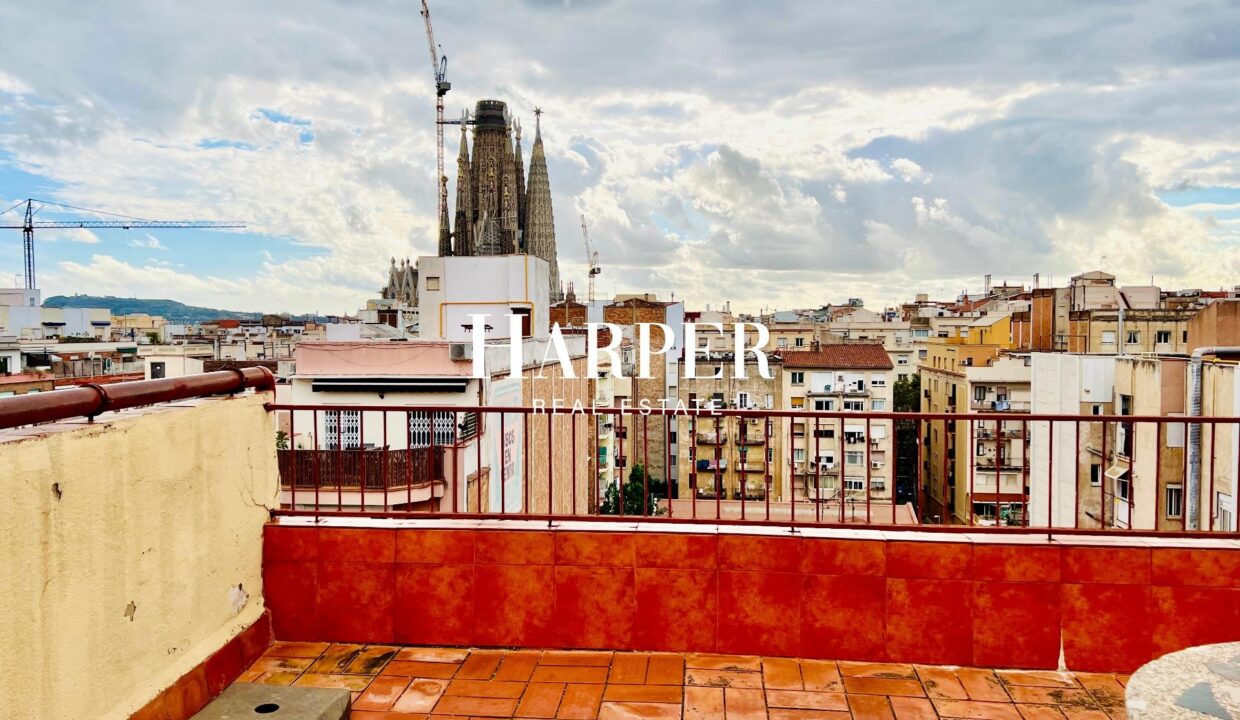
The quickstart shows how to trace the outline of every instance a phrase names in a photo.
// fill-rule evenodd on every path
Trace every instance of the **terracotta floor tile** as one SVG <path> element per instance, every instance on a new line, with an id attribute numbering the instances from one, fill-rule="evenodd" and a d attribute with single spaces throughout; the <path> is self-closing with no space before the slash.
<path id="1" fill-rule="evenodd" d="M 832 711 L 774 708 L 768 708 L 768 714 L 769 720 L 852 720 L 852 714 L 848 711 Z"/>
<path id="2" fill-rule="evenodd" d="M 277 641 L 264 652 L 265 655 L 273 657 L 308 658 L 315 659 L 328 648 L 329 643 L 309 642 L 297 642 Z"/>
<path id="3" fill-rule="evenodd" d="M 259 677 L 263 674 L 261 671 L 253 670 L 245 670 L 236 678 L 235 682 L 253 683 Z"/>
<path id="4" fill-rule="evenodd" d="M 724 689 L 715 687 L 684 687 L 683 714 L 684 720 L 708 720 L 721 717 L 724 712 Z"/>
<path id="5" fill-rule="evenodd" d="M 466 679 L 454 679 L 449 684 L 444 694 L 448 696 L 461 696 L 485 698 L 495 698 L 516 699 L 521 697 L 526 687 L 526 683 L 516 682 L 472 680 Z"/>
<path id="6" fill-rule="evenodd" d="M 993 671 L 971 668 L 957 668 L 955 673 L 968 695 L 970 700 L 993 702 L 1011 702 L 1010 697 Z"/>
<path id="7" fill-rule="evenodd" d="M 685 670 L 685 684 L 690 685 L 724 687 L 751 688 L 761 688 L 762 677 L 760 673 L 754 672 L 740 672 L 734 671 L 698 669 L 694 668 Z"/>
<path id="8" fill-rule="evenodd" d="M 314 662 L 314 658 L 271 657 L 264 656 L 254 662 L 248 669 L 259 673 L 278 672 L 300 672 L 311 666 Z"/>
<path id="9" fill-rule="evenodd" d="M 1061 709 L 1068 720 L 1111 720 L 1111 716 L 1101 710 L 1068 706 L 1061 707 Z"/>
<path id="10" fill-rule="evenodd" d="M 445 696 L 439 699 L 432 711 L 432 715 L 462 715 L 482 717 L 513 717 L 518 702 L 516 699 L 495 698 L 481 698 L 454 696 Z"/>
<path id="11" fill-rule="evenodd" d="M 541 655 L 539 651 L 512 651 L 505 653 L 497 671 L 493 677 L 494 680 L 528 682 Z"/>
<path id="12" fill-rule="evenodd" d="M 666 654 L 652 654 L 649 658 L 647 669 L 646 684 L 669 684 L 680 685 L 687 684 L 685 678 L 685 661 L 682 656 Z"/>
<path id="13" fill-rule="evenodd" d="M 351 674 L 362 674 L 373 675 L 378 674 L 384 665 L 395 656 L 400 648 L 393 646 L 374 645 L 368 646 L 358 653 L 345 669 L 344 672 Z"/>
<path id="14" fill-rule="evenodd" d="M 945 699 L 969 699 L 968 694 L 953 670 L 948 668 L 933 666 L 915 666 L 916 671 L 929 697 Z"/>
<path id="15" fill-rule="evenodd" d="M 446 679 L 452 677 L 460 666 L 458 664 L 417 661 L 392 660 L 385 665 L 381 671 L 381 675 L 399 675 L 410 677 Z"/>
<path id="16" fill-rule="evenodd" d="M 842 692 L 844 688 L 841 675 L 835 662 L 818 660 L 800 660 L 804 689 L 808 691 Z"/>
<path id="17" fill-rule="evenodd" d="M 592 720 L 598 716 L 600 704 L 603 692 L 603 686 L 592 684 L 571 684 L 566 686 L 565 692 L 560 704 L 556 717 L 565 720 Z"/>
<path id="18" fill-rule="evenodd" d="M 1113 675 L 1105 674 L 1078 673 L 1074 675 L 1076 680 L 1102 709 L 1106 710 L 1121 709 L 1125 704 L 1125 689 Z"/>
<path id="19" fill-rule="evenodd" d="M 633 702 L 603 702 L 598 715 L 598 720 L 679 720 L 681 716 L 681 708 L 679 704 L 668 704 Z"/>
<path id="20" fill-rule="evenodd" d="M 308 669 L 308 672 L 321 674 L 342 673 L 355 657 L 364 649 L 364 645 L 350 644 L 333 644 L 319 656 Z"/>
<path id="21" fill-rule="evenodd" d="M 718 670 L 749 671 L 761 671 L 761 659 L 755 656 L 721 655 L 689 654 L 685 656 L 685 664 L 687 668 Z"/>
<path id="22" fill-rule="evenodd" d="M 780 658 L 762 658 L 762 667 L 764 687 L 768 689 L 797 690 L 804 689 L 800 665 L 796 660 Z"/>
<path id="23" fill-rule="evenodd" d="M 1019 704 L 1016 706 L 1023 720 L 1064 720 L 1065 716 L 1056 706 L 1042 705 L 1029 705 Z"/>
<path id="24" fill-rule="evenodd" d="M 1060 687 L 1069 688 L 1079 687 L 1071 673 L 1051 671 L 1006 671 L 1000 670 L 995 673 L 1004 684 L 1011 686 Z"/>
<path id="25" fill-rule="evenodd" d="M 1114 676 L 1119 683 L 1126 688 L 1131 675 L 1120 674 Z"/>
<path id="26" fill-rule="evenodd" d="M 262 673 L 254 682 L 259 684 L 280 685 L 286 686 L 292 685 L 301 674 L 297 672 L 281 671 L 272 672 Z"/>
<path id="27" fill-rule="evenodd" d="M 564 666 L 610 666 L 614 653 L 605 651 L 548 651 L 543 653 L 539 665 Z"/>
<path id="28" fill-rule="evenodd" d="M 844 681 L 846 692 L 852 694 L 889 695 L 910 696 L 926 696 L 922 685 L 918 680 L 882 678 L 878 677 L 849 677 L 845 676 Z"/>
<path id="29" fill-rule="evenodd" d="M 847 710 L 848 706 L 845 696 L 841 693 L 830 693 L 803 691 L 775 690 L 768 689 L 766 693 L 767 705 L 772 707 L 829 710 Z"/>
<path id="30" fill-rule="evenodd" d="M 872 695 L 848 695 L 848 701 L 854 720 L 894 720 L 894 715 L 888 697 Z"/>
<path id="31" fill-rule="evenodd" d="M 1023 720 L 1013 704 L 1005 703 L 952 700 L 934 700 L 934 705 L 941 717 L 965 720 Z"/>
<path id="32" fill-rule="evenodd" d="M 459 679 L 478 680 L 486 680 L 491 679 L 498 667 L 503 657 L 503 651 L 474 650 L 464 662 L 454 677 Z"/>
<path id="33" fill-rule="evenodd" d="M 1098 705 L 1084 689 L 1077 687 L 1042 687 L 1012 686 L 1007 689 L 1013 701 L 1018 703 L 1035 704 L 1068 705 L 1097 709 Z"/>
<path id="34" fill-rule="evenodd" d="M 385 712 L 358 710 L 350 711 L 349 720 L 429 720 L 429 715 L 422 713 L 405 713 Z"/>
<path id="35" fill-rule="evenodd" d="M 564 683 L 530 683 L 527 687 L 516 710 L 516 718 L 554 718 L 560 703 L 565 687 Z"/>
<path id="36" fill-rule="evenodd" d="M 594 683 L 606 683 L 609 667 L 587 666 L 557 666 L 539 665 L 534 671 L 530 681 L 537 682 Z"/>
<path id="37" fill-rule="evenodd" d="M 405 647 L 399 651 L 394 659 L 402 661 L 416 661 L 446 663 L 461 663 L 468 657 L 469 651 L 464 649 L 448 648 Z"/>
<path id="38" fill-rule="evenodd" d="M 937 720 L 938 716 L 930 700 L 922 698 L 902 697 L 891 697 L 889 700 L 896 720 Z"/>
<path id="39" fill-rule="evenodd" d="M 840 661 L 838 665 L 840 673 L 847 677 L 860 677 L 894 679 L 916 679 L 917 675 L 912 665 L 885 663 L 867 663 Z"/>
<path id="40" fill-rule="evenodd" d="M 410 683 L 410 679 L 399 676 L 385 676 L 374 679 L 357 700 L 352 705 L 352 709 L 361 710 L 385 711 L 390 709 L 401 696 Z"/>
<path id="41" fill-rule="evenodd" d="M 432 679 L 419 679 L 415 678 L 391 709 L 397 712 L 428 713 L 432 710 L 447 687 L 447 681 Z"/>
<path id="42" fill-rule="evenodd" d="M 367 676 L 358 676 L 310 673 L 301 674 L 293 684 L 299 686 L 330 688 L 342 688 L 354 691 L 362 691 L 370 684 L 371 678 Z"/>
<path id="43" fill-rule="evenodd" d="M 645 684 L 650 655 L 633 653 L 617 653 L 612 662 L 608 682 L 615 684 Z"/>
<path id="44" fill-rule="evenodd" d="M 683 687 L 668 685 L 607 685 L 603 697 L 603 701 L 620 702 L 681 703 L 683 698 Z"/>
<path id="45" fill-rule="evenodd" d="M 733 687 L 727 687 L 725 691 L 725 719 L 730 720 L 767 720 L 766 704 L 764 700 L 764 692 L 760 689 L 753 689 Z"/>

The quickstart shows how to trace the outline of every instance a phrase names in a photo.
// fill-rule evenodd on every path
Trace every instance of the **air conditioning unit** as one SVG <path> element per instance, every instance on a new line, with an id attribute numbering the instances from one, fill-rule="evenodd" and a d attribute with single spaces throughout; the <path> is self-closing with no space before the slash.
<path id="1" fill-rule="evenodd" d="M 472 343 L 450 343 L 450 359 L 456 361 L 473 359 L 473 350 Z"/>
<path id="2" fill-rule="evenodd" d="M 880 469 L 883 467 L 883 463 L 880 461 L 872 461 L 871 464 L 872 469 Z"/>

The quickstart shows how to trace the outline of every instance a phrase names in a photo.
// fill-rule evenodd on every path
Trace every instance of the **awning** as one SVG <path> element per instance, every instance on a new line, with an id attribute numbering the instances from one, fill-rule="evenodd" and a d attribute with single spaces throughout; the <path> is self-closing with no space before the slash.
<path id="1" fill-rule="evenodd" d="M 1105 473 L 1106 477 L 1110 478 L 1113 480 L 1118 480 L 1128 475 L 1130 468 L 1119 465 L 1112 465 Z"/>

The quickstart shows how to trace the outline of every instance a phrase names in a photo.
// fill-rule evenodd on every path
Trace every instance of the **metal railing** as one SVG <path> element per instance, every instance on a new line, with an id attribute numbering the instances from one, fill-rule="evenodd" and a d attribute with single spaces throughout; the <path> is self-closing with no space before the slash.
<path id="1" fill-rule="evenodd" d="M 943 530 L 965 529 L 1235 536 L 1235 417 L 1049 415 L 1020 413 L 957 414 L 710 409 L 558 408 L 451 406 L 412 407 L 274 404 L 288 444 L 281 454 L 282 514 L 561 520 L 750 523 L 795 527 L 873 526 Z M 1200 531 L 1186 531 L 1189 476 L 1200 475 Z M 1185 427 L 1191 423 L 1202 425 L 1201 468 L 1189 469 Z M 598 455 L 598 426 L 614 426 L 610 452 Z M 974 453 L 984 429 L 988 434 L 984 462 Z M 745 444 L 751 434 L 768 440 L 761 446 Z"/>

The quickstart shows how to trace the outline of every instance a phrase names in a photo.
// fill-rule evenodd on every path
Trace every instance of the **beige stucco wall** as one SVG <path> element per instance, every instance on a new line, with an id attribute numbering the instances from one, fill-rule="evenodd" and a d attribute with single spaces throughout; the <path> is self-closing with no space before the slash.
<path id="1" fill-rule="evenodd" d="M 261 560 L 262 529 L 277 492 L 272 418 L 262 407 L 266 394 L 202 400 L 123 413 L 108 421 L 64 423 L 31 431 L 0 431 L 0 477 L 4 479 L 5 501 L 0 507 L 0 711 L 0 718 L 83 719 L 125 718 L 259 617 L 262 611 Z"/>

